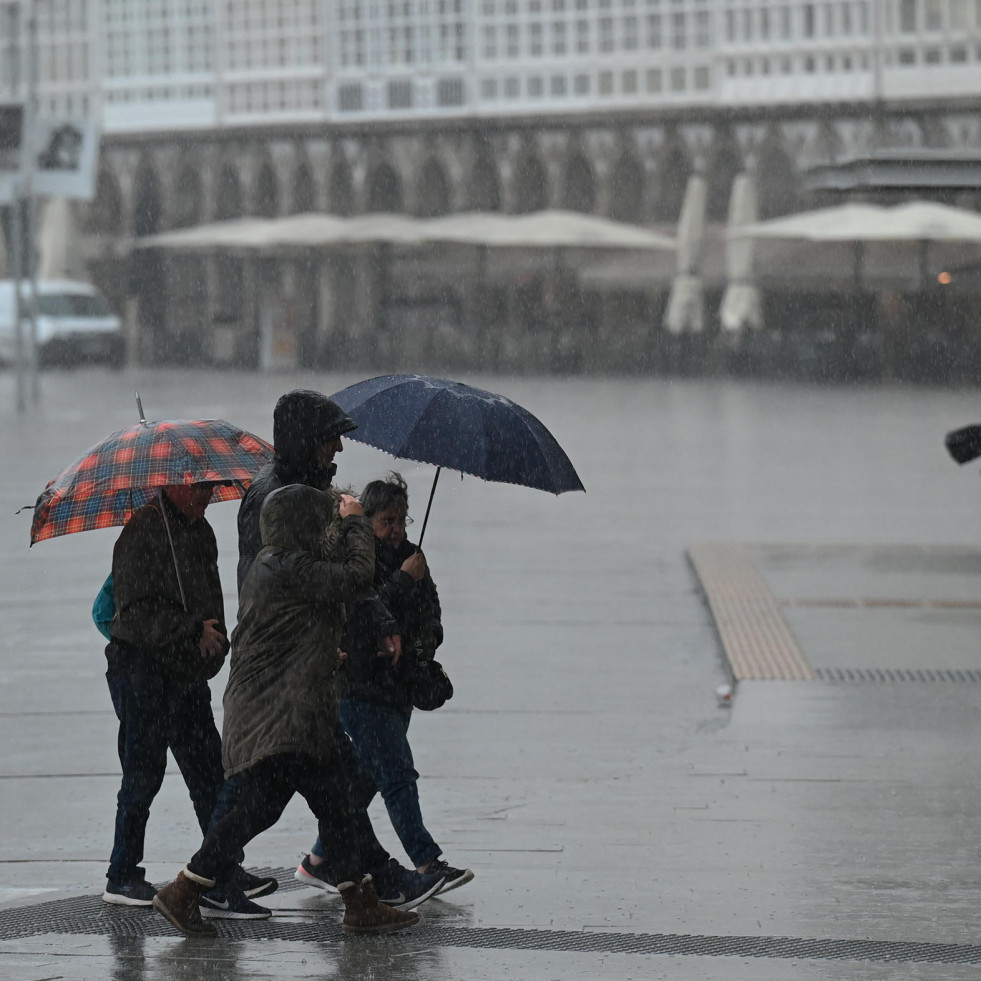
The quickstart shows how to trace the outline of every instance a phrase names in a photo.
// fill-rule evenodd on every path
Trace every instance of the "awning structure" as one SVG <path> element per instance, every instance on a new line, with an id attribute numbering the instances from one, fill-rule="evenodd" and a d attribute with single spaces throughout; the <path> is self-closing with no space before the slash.
<path id="1" fill-rule="evenodd" d="M 809 192 L 864 193 L 912 192 L 925 194 L 939 192 L 976 191 L 981 185 L 981 151 L 967 150 L 922 148 L 883 148 L 866 155 L 810 168 L 805 177 L 805 187 Z"/>
<path id="2" fill-rule="evenodd" d="M 521 215 L 481 212 L 462 213 L 438 218 L 420 219 L 399 214 L 373 213 L 347 218 L 317 212 L 272 219 L 244 218 L 162 233 L 134 240 L 133 248 L 159 248 L 177 251 L 199 251 L 286 252 L 296 249 L 326 248 L 362 244 L 413 246 L 432 244 L 461 244 L 477 246 L 540 249 L 585 248 L 606 249 L 675 250 L 674 239 L 642 227 L 594 216 L 558 210 L 550 210 Z"/>

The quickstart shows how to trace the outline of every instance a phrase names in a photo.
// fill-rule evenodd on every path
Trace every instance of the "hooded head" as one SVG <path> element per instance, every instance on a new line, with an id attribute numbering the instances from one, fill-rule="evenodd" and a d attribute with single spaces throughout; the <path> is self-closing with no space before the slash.
<path id="1" fill-rule="evenodd" d="M 291 474 L 305 482 L 326 486 L 336 469 L 333 464 L 325 467 L 317 459 L 319 450 L 332 440 L 358 427 L 332 399 L 312 390 L 294 390 L 280 397 L 275 407 L 273 417 L 273 435 L 276 454 Z"/>
<path id="2" fill-rule="evenodd" d="M 319 553 L 324 534 L 332 515 L 332 500 L 328 494 L 304 484 L 290 484 L 272 491 L 264 500 L 260 513 L 260 529 L 263 546 L 270 545 L 295 550 Z"/>

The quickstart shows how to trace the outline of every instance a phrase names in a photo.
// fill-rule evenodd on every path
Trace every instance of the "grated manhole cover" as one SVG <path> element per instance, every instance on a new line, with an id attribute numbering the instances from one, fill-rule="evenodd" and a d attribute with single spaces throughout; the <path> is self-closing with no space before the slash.
<path id="1" fill-rule="evenodd" d="M 911 669 L 889 668 L 814 668 L 816 678 L 823 681 L 842 682 L 936 682 L 981 684 L 981 671 L 970 669 Z"/>
<path id="2" fill-rule="evenodd" d="M 369 938 L 372 945 L 396 944 L 404 953 L 406 946 L 609 953 L 657 955 L 863 961 L 893 963 L 981 964 L 981 945 L 806 938 L 632 933 L 590 933 L 577 931 L 423 926 L 393 937 Z M 160 916 L 148 908 L 109 907 L 97 896 L 72 898 L 0 911 L 0 940 L 13 940 L 42 935 L 96 935 L 123 938 L 174 936 L 174 929 Z M 363 938 L 346 938 L 337 922 L 279 922 L 275 919 L 260 921 L 216 921 L 221 940 L 272 940 L 329 944 L 363 942 Z M 293 870 L 268 870 L 286 881 Z M 283 890 L 294 887 L 284 880 Z"/>

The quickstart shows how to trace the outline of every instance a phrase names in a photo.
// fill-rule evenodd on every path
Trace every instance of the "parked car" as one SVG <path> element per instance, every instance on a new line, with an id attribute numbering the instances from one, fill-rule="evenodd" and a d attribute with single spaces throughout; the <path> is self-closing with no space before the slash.
<path id="1" fill-rule="evenodd" d="M 38 356 L 41 364 L 62 364 L 71 366 L 81 363 L 102 362 L 118 368 L 124 361 L 125 347 L 121 321 L 102 294 L 93 286 L 83 282 L 64 280 L 41 280 L 36 283 L 37 306 L 36 313 Z M 13 280 L 0 280 L 0 363 L 13 364 L 16 359 L 16 307 Z M 23 337 L 26 345 L 30 328 L 28 319 L 29 287 L 25 281 L 21 287 L 24 320 Z"/>

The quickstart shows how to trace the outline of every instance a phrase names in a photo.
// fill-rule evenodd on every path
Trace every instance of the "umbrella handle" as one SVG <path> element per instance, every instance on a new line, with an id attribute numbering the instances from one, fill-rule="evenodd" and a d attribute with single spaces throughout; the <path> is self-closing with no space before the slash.
<path id="1" fill-rule="evenodd" d="M 423 538 L 425 533 L 438 479 L 442 467 L 437 467 L 429 498 L 425 515 L 421 532 L 417 544 L 421 550 Z"/>
<path id="2" fill-rule="evenodd" d="M 180 573 L 171 531 L 165 511 L 166 507 L 163 490 L 160 491 L 160 510 L 164 523 L 174 563 L 175 572 L 177 579 L 181 597 L 182 604 L 185 612 L 189 612 L 185 592 Z"/>

